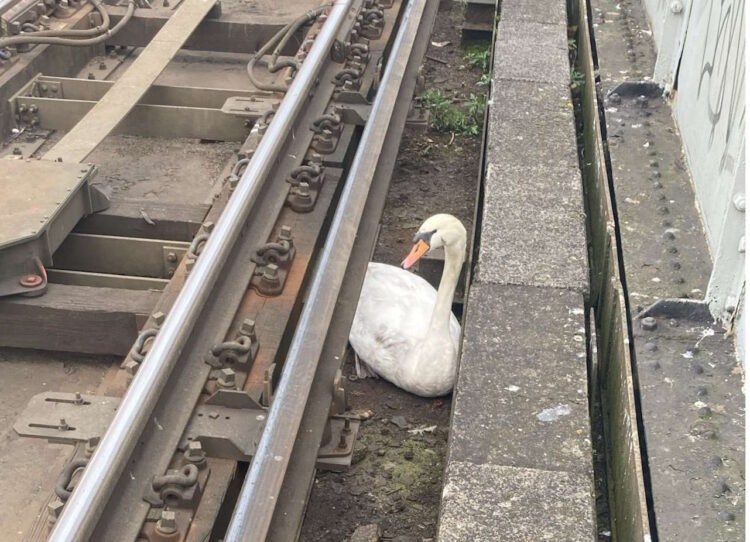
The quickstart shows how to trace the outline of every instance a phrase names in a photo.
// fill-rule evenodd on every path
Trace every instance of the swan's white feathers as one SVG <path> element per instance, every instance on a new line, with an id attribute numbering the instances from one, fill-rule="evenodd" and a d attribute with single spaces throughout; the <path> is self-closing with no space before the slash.
<path id="1" fill-rule="evenodd" d="M 446 394 L 450 387 L 443 391 L 446 385 L 429 382 L 432 375 L 422 375 L 417 380 L 401 364 L 409 352 L 421 341 L 425 340 L 437 295 L 436 290 L 424 279 L 412 273 L 396 267 L 380 263 L 370 263 L 365 279 L 350 334 L 350 342 L 359 356 L 375 373 L 408 391 L 422 395 L 430 395 L 435 388 Z M 450 323 L 450 340 L 453 344 L 453 358 L 457 350 L 460 333 L 460 326 L 455 316 L 451 314 Z"/>

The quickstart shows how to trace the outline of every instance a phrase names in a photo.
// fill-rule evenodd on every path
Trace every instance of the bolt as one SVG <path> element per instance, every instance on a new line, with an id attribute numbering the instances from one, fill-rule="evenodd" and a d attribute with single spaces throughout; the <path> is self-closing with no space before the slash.
<path id="1" fill-rule="evenodd" d="M 255 323 L 253 319 L 245 318 L 242 323 L 239 332 L 242 336 L 255 337 Z"/>
<path id="2" fill-rule="evenodd" d="M 165 313 L 161 311 L 158 311 L 152 314 L 152 318 L 157 326 L 161 326 L 163 323 L 165 319 Z"/>
<path id="3" fill-rule="evenodd" d="M 280 229 L 279 238 L 281 240 L 286 240 L 288 241 L 292 239 L 292 230 L 290 226 L 286 225 L 282 225 Z"/>
<path id="4" fill-rule="evenodd" d="M 93 80 L 95 79 L 95 75 L 91 72 L 89 72 L 87 76 L 87 77 L 89 80 Z"/>
<path id="5" fill-rule="evenodd" d="M 733 313 L 735 310 L 737 303 L 737 299 L 733 296 L 727 296 L 725 303 L 725 308 L 724 306 L 725 311 L 729 313 Z"/>
<path id="6" fill-rule="evenodd" d="M 139 366 L 139 363 L 134 360 L 130 359 L 132 360 L 128 360 L 124 363 L 123 368 L 126 372 L 127 374 L 131 376 L 135 376 Z"/>
<path id="7" fill-rule="evenodd" d="M 177 257 L 176 253 L 172 252 L 169 252 L 167 255 L 167 261 L 173 263 L 177 261 Z"/>
<path id="8" fill-rule="evenodd" d="M 211 233 L 213 231 L 214 227 L 214 222 L 210 221 L 207 221 L 203 223 L 203 228 L 207 233 Z"/>
<path id="9" fill-rule="evenodd" d="M 310 196 L 309 184 L 306 182 L 300 182 L 298 186 L 296 191 L 297 195 L 307 200 Z"/>
<path id="10" fill-rule="evenodd" d="M 109 57 L 111 58 L 115 58 L 117 57 L 117 53 L 115 49 L 114 48 L 109 51 Z"/>
<path id="11" fill-rule="evenodd" d="M 342 450 L 347 448 L 347 442 L 346 437 L 343 433 L 340 435 L 340 439 L 337 448 Z"/>
<path id="12" fill-rule="evenodd" d="M 745 195 L 743 194 L 736 194 L 733 198 L 733 203 L 736 210 L 741 212 L 745 212 Z"/>
<path id="13" fill-rule="evenodd" d="M 157 521 L 156 530 L 161 534 L 167 535 L 177 533 L 177 528 L 175 512 L 167 510 L 162 510 L 160 519 Z"/>
<path id="14" fill-rule="evenodd" d="M 56 519 L 60 516 L 64 507 L 64 503 L 59 498 L 55 498 L 55 499 L 47 505 L 48 514 L 48 518 L 51 523 L 54 523 Z"/>
<path id="15" fill-rule="evenodd" d="M 220 374 L 218 380 L 218 385 L 223 388 L 232 388 L 236 387 L 236 376 L 234 371 L 230 368 L 225 368 L 220 371 Z"/>
<path id="16" fill-rule="evenodd" d="M 184 453 L 185 459 L 192 463 L 200 463 L 204 462 L 205 458 L 205 452 L 203 451 L 201 443 L 197 441 L 190 441 Z"/>
<path id="17" fill-rule="evenodd" d="M 106 70 L 107 68 L 106 63 L 102 61 L 101 61 L 98 66 L 99 70 Z"/>
<path id="18" fill-rule="evenodd" d="M 269 280 L 274 281 L 278 280 L 278 273 L 279 269 L 277 265 L 272 263 L 268 263 L 264 268 L 263 274 L 263 278 Z"/>
<path id="19" fill-rule="evenodd" d="M 84 401 L 80 392 L 75 392 L 74 397 L 74 404 L 79 405 L 83 404 Z"/>
<path id="20" fill-rule="evenodd" d="M 641 320 L 641 328 L 647 331 L 652 331 L 656 329 L 657 328 L 657 324 L 656 320 L 652 317 L 646 317 Z"/>
<path id="21" fill-rule="evenodd" d="M 99 437 L 93 437 L 89 439 L 88 439 L 85 446 L 85 454 L 87 457 L 91 456 L 98 445 L 99 441 Z"/>
<path id="22" fill-rule="evenodd" d="M 36 287 L 41 285 L 43 281 L 42 277 L 36 274 L 30 274 L 22 276 L 19 282 L 22 287 L 32 288 Z"/>
<path id="23" fill-rule="evenodd" d="M 675 238 L 674 232 L 668 230 L 663 233 L 663 235 L 664 239 L 669 240 L 674 240 Z"/>
<path id="24" fill-rule="evenodd" d="M 60 418 L 58 426 L 58 430 L 61 431 L 66 431 L 70 429 L 70 427 L 67 422 L 65 418 Z"/>
<path id="25" fill-rule="evenodd" d="M 350 420 L 347 418 L 346 418 L 344 423 L 344 427 L 342 431 L 342 434 L 347 434 L 347 435 L 351 433 Z"/>
<path id="26" fill-rule="evenodd" d="M 682 12 L 684 7 L 683 6 L 682 2 L 678 0 L 675 0 L 671 2 L 670 7 L 670 11 L 674 14 L 678 14 Z"/>
<path id="27" fill-rule="evenodd" d="M 18 147 L 14 147 L 12 151 L 13 155 L 22 155 L 22 150 Z"/>
<path id="28" fill-rule="evenodd" d="M 191 272 L 195 264 L 195 259 L 193 258 L 187 258 L 186 263 L 186 272 L 189 273 Z"/>

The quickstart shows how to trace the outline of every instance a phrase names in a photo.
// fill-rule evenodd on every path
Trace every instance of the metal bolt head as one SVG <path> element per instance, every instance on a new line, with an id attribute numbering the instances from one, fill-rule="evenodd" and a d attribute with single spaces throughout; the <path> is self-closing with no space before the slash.
<path id="1" fill-rule="evenodd" d="M 162 325 L 164 321 L 166 316 L 164 312 L 160 311 L 158 311 L 152 314 L 152 318 L 154 322 L 157 326 L 161 326 Z"/>
<path id="2" fill-rule="evenodd" d="M 255 322 L 251 319 L 247 318 L 243 320 L 240 329 L 240 334 L 246 336 L 255 336 Z"/>
<path id="3" fill-rule="evenodd" d="M 670 7 L 670 11 L 674 14 L 678 14 L 682 12 L 684 8 L 682 2 L 678 0 L 675 0 L 671 2 Z"/>
<path id="4" fill-rule="evenodd" d="M 130 359 L 131 360 L 128 360 L 124 363 L 123 368 L 126 372 L 127 374 L 131 376 L 135 376 L 139 366 L 139 363 L 134 360 Z"/>
<path id="5" fill-rule="evenodd" d="M 60 516 L 62 512 L 64 507 L 64 503 L 58 498 L 57 498 L 51 502 L 47 505 L 47 509 L 50 520 L 54 522 Z"/>
<path id="6" fill-rule="evenodd" d="M 218 384 L 222 387 L 234 387 L 236 384 L 236 376 L 235 371 L 230 368 L 225 368 L 220 371 L 218 380 Z"/>
<path id="7" fill-rule="evenodd" d="M 213 231 L 214 227 L 214 222 L 210 221 L 207 221 L 203 223 L 203 228 L 207 233 L 211 233 Z"/>
<path id="8" fill-rule="evenodd" d="M 277 265 L 272 263 L 268 263 L 264 268 L 263 277 L 269 280 L 276 280 L 278 277 L 278 273 L 279 269 Z"/>
<path id="9" fill-rule="evenodd" d="M 172 252 L 169 252 L 167 255 L 167 261 L 173 263 L 177 261 L 177 257 L 176 253 Z"/>
<path id="10" fill-rule="evenodd" d="M 14 147 L 12 151 L 13 155 L 22 155 L 22 150 L 18 147 Z"/>
<path id="11" fill-rule="evenodd" d="M 70 429 L 70 427 L 67 423 L 66 419 L 64 418 L 60 418 L 58 426 L 58 430 L 62 431 L 66 431 Z"/>
<path id="12" fill-rule="evenodd" d="M 99 70 L 106 70 L 107 68 L 106 63 L 102 61 L 101 61 L 98 66 Z"/>
<path id="13" fill-rule="evenodd" d="M 310 195 L 309 184 L 306 182 L 300 182 L 298 186 L 297 187 L 297 195 L 298 195 L 302 197 L 309 197 Z"/>
<path id="14" fill-rule="evenodd" d="M 290 226 L 286 225 L 282 225 L 280 229 L 279 238 L 281 240 L 291 240 L 292 238 L 292 230 Z"/>
<path id="15" fill-rule="evenodd" d="M 21 286 L 29 288 L 36 287 L 41 285 L 43 281 L 42 277 L 36 274 L 29 274 L 22 277 L 19 282 Z"/>
<path id="16" fill-rule="evenodd" d="M 199 463 L 205 459 L 205 452 L 203 451 L 201 443 L 197 441 L 190 441 L 184 453 L 185 458 L 189 461 L 195 463 Z"/>
<path id="17" fill-rule="evenodd" d="M 656 329 L 657 327 L 657 323 L 654 317 L 646 317 L 641 320 L 641 328 L 647 331 L 652 331 Z"/>
<path id="18" fill-rule="evenodd" d="M 160 519 L 157 521 L 156 530 L 163 534 L 172 534 L 177 531 L 176 516 L 174 511 L 162 510 Z"/>
<path id="19" fill-rule="evenodd" d="M 743 194 L 736 194 L 733 198 L 733 204 L 736 210 L 741 212 L 745 212 L 745 195 Z"/>

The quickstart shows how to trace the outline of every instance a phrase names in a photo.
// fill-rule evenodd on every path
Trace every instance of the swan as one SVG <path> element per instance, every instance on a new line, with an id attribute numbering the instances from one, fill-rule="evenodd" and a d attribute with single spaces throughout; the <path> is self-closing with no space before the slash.
<path id="1" fill-rule="evenodd" d="M 466 242 L 466 231 L 459 219 L 447 214 L 437 214 L 426 219 L 415 235 L 413 248 L 402 263 L 404 269 L 381 263 L 369 262 L 349 338 L 354 351 L 358 377 L 374 373 L 408 392 L 425 397 L 434 397 L 447 394 L 452 390 L 455 380 L 460 325 L 451 310 L 453 298 L 465 256 Z M 445 250 L 444 268 L 437 292 L 426 280 L 406 270 L 427 253 L 441 247 Z"/>

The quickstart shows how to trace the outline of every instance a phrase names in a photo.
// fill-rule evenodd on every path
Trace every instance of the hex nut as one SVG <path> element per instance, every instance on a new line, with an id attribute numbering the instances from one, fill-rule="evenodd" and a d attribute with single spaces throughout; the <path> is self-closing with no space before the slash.
<path id="1" fill-rule="evenodd" d="M 51 520 L 56 520 L 61 514 L 64 507 L 64 503 L 58 498 L 50 502 L 47 506 L 48 513 Z"/>
<path id="2" fill-rule="evenodd" d="M 657 328 L 657 324 L 656 320 L 652 317 L 646 317 L 641 320 L 641 328 L 647 331 L 652 331 L 656 329 Z"/>
<path id="3" fill-rule="evenodd" d="M 176 516 L 174 511 L 163 510 L 160 518 L 157 522 L 156 529 L 158 531 L 162 534 L 172 534 L 177 531 Z"/>
<path id="4" fill-rule="evenodd" d="M 234 371 L 230 368 L 225 368 L 220 371 L 218 379 L 218 384 L 222 387 L 234 387 L 236 384 L 236 375 Z"/>
<path id="5" fill-rule="evenodd" d="M 197 441 L 190 441 L 184 453 L 185 458 L 189 461 L 193 463 L 198 463 L 202 462 L 205 458 L 205 452 L 203 451 L 201 443 Z"/>

